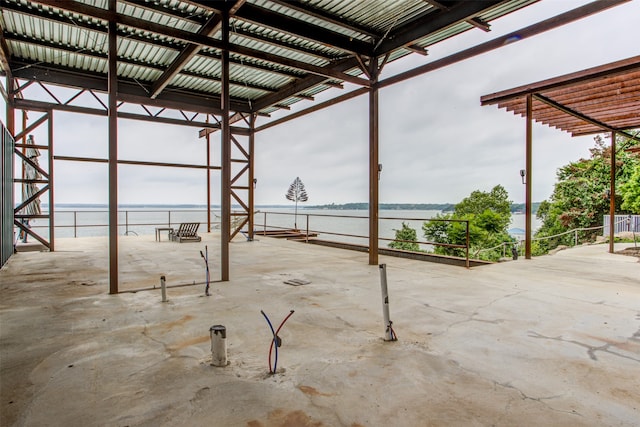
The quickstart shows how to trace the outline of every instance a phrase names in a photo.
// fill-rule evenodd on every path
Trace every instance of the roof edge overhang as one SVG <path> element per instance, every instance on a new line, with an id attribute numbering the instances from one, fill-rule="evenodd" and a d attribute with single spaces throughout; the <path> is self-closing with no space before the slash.
<path id="1" fill-rule="evenodd" d="M 631 71 L 640 70 L 640 55 L 630 58 L 568 74 L 524 85 L 514 88 L 485 95 L 481 97 L 481 106 L 492 105 L 526 96 L 526 95 L 541 92 L 596 80 L 606 77 L 610 77 Z"/>

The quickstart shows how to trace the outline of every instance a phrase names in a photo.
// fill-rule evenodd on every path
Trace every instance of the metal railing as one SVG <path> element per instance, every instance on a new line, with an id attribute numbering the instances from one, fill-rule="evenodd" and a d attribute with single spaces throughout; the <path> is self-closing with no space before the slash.
<path id="1" fill-rule="evenodd" d="M 579 232 L 592 231 L 607 228 L 608 224 L 607 225 L 573 229 L 560 233 L 548 236 L 537 237 L 531 238 L 532 242 L 547 240 L 574 233 L 573 246 L 578 246 L 579 242 Z M 494 250 L 502 247 L 503 253 L 503 258 L 506 257 L 506 251 L 507 247 L 517 246 L 518 250 L 518 253 L 523 252 L 524 240 L 521 240 L 516 242 L 504 242 L 493 247 L 480 249 L 473 254 L 476 256 L 482 252 Z M 614 224 L 616 226 L 628 220 L 626 216 Z"/>
<path id="2" fill-rule="evenodd" d="M 368 232 L 355 233 L 326 228 L 310 228 L 311 219 L 326 219 L 361 220 L 365 226 L 368 225 L 368 216 L 298 213 L 263 211 L 262 229 L 265 234 L 269 231 L 279 230 L 284 231 L 291 230 L 290 221 L 288 226 L 282 221 L 275 220 L 267 221 L 268 216 L 302 217 L 305 227 L 301 229 L 297 227 L 297 219 L 294 219 L 294 227 L 304 238 L 307 243 L 310 237 L 318 235 L 342 238 L 345 243 L 368 244 L 369 237 Z M 463 223 L 465 227 L 465 244 L 451 244 L 420 240 L 412 241 L 399 239 L 390 236 L 390 231 L 396 230 L 388 227 L 378 227 L 384 231 L 377 239 L 382 242 L 414 243 L 424 248 L 434 246 L 462 249 L 465 254 L 465 264 L 469 268 L 469 220 L 451 220 L 427 218 L 405 217 L 379 217 L 380 223 L 390 221 L 410 222 L 436 222 Z M 419 251 L 411 251 L 399 249 L 393 249 L 397 251 L 423 253 Z M 350 230 L 362 229 L 362 225 L 358 227 L 349 227 Z"/>
<path id="3" fill-rule="evenodd" d="M 469 267 L 469 220 L 451 220 L 409 217 L 379 217 L 380 230 L 379 241 L 387 244 L 392 241 L 418 244 L 423 253 L 435 246 L 461 249 Z M 368 245 L 368 216 L 310 213 L 297 213 L 304 225 L 300 231 L 306 242 L 312 235 L 323 235 L 340 243 Z M 161 210 L 124 210 L 118 211 L 120 233 L 126 235 L 153 235 L 156 227 L 171 227 L 184 222 L 195 222 L 206 223 L 206 209 L 165 209 Z M 108 210 L 56 210 L 56 237 L 103 236 L 107 234 L 108 222 Z M 394 234 L 399 222 L 413 223 L 416 227 L 427 221 L 464 223 L 466 236 L 465 244 L 448 244 L 429 241 L 405 241 L 395 238 Z M 293 221 L 289 219 L 297 214 L 288 212 L 256 211 L 255 230 L 257 234 L 261 230 L 290 230 L 297 225 L 297 217 Z M 219 211 L 212 211 L 215 220 L 212 224 L 212 230 L 220 227 Z M 33 223 L 32 228 L 46 228 Z M 261 214 L 262 222 L 258 219 Z"/>

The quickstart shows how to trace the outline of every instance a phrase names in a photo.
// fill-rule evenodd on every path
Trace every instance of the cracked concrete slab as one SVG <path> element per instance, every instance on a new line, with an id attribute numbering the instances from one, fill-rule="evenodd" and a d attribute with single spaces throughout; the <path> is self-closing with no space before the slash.
<path id="1" fill-rule="evenodd" d="M 490 425 L 573 426 L 636 426 L 640 415 L 640 266 L 635 258 L 607 254 L 605 245 L 576 248 L 548 256 L 467 269 L 398 258 L 380 257 L 387 267 L 391 316 L 399 342 L 385 342 L 378 266 L 367 266 L 367 254 L 267 238 L 252 242 L 236 239 L 231 245 L 231 282 L 212 282 L 210 298 L 204 295 L 204 266 L 198 252 L 208 245 L 212 278 L 216 279 L 219 244 L 216 234 L 204 234 L 202 243 L 155 242 L 152 235 L 120 238 L 121 294 L 108 296 L 107 238 L 58 239 L 56 253 L 18 253 L 0 271 L 0 426 L 147 426 L 202 425 L 263 427 L 286 426 L 415 426 Z M 260 309 L 278 322 L 294 308 L 295 313 L 278 335 L 282 339 L 276 375 L 269 375 L 268 352 L 272 337 Z M 211 366 L 209 327 L 215 324 L 226 325 L 229 365 L 223 368 Z M 161 303 L 159 276 L 166 275 L 168 286 L 168 303 Z M 299 276 L 311 283 L 293 287 L 282 282 Z"/>

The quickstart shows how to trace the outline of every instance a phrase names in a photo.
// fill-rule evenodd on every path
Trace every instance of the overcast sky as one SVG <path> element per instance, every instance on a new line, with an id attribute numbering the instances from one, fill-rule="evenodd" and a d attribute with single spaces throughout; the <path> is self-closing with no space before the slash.
<path id="1" fill-rule="evenodd" d="M 492 106 L 480 107 L 480 96 L 498 91 L 626 58 L 640 54 L 639 32 L 640 0 L 634 0 L 604 12 L 468 60 L 383 89 L 380 93 L 380 161 L 383 166 L 380 183 L 380 203 L 456 203 L 475 190 L 487 191 L 497 184 L 504 185 L 514 203 L 524 201 L 524 190 L 519 173 L 524 167 L 525 119 Z M 256 204 L 288 204 L 285 195 L 289 185 L 298 175 L 304 183 L 309 197 L 308 205 L 368 201 L 368 101 L 365 95 L 258 133 L 256 139 Z M 119 159 L 205 164 L 205 145 L 196 128 L 119 120 Z M 206 204 L 206 176 L 204 171 L 168 168 L 119 165 L 119 200 L 120 204 L 143 203 Z M 587 3 L 575 0 L 545 0 L 493 22 L 490 33 L 475 29 L 431 48 L 427 57 L 414 54 L 386 66 L 380 79 L 432 61 Z M 533 199 L 539 201 L 551 196 L 558 167 L 588 155 L 588 149 L 593 146 L 593 136 L 574 138 L 558 130 L 534 124 Z M 54 112 L 55 154 L 107 158 L 107 118 Z M 107 165 L 56 161 L 55 166 L 55 203 L 107 203 Z M 219 172 L 212 172 L 212 204 L 220 203 Z M 318 101 L 350 91 L 353 87 L 347 84 L 343 90 L 331 90 L 317 97 Z M 219 132 L 212 139 L 214 165 L 219 163 Z M 45 138 L 44 128 L 34 132 L 37 142 Z M 295 109 L 310 107 L 313 103 L 304 100 Z"/>

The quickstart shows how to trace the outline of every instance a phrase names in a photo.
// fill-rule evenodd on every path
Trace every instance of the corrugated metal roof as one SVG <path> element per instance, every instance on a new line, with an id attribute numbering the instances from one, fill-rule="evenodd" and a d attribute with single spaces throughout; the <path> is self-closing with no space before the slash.
<path id="1" fill-rule="evenodd" d="M 496 105 L 526 118 L 526 100 L 528 95 L 532 95 L 532 118 L 536 121 L 570 133 L 575 136 L 597 133 L 609 130 L 623 130 L 640 128 L 640 56 L 553 78 L 484 96 L 480 99 L 483 105 Z"/>
<path id="2" fill-rule="evenodd" d="M 446 1 L 443 8 L 423 0 L 306 0 L 294 3 L 281 0 L 248 0 L 233 13 L 230 26 L 231 96 L 242 105 L 259 105 L 261 114 L 275 111 L 276 105 L 287 106 L 299 101 L 298 94 L 308 97 L 334 86 L 324 83 L 341 81 L 340 74 L 365 78 L 354 53 L 365 59 L 406 29 L 417 36 L 406 44 L 390 45 L 388 61 L 392 61 L 460 33 L 475 28 L 466 20 L 473 16 L 488 22 L 538 0 L 486 1 L 482 2 Z M 220 18 L 219 3 L 193 0 L 121 0 L 117 2 L 118 25 L 118 77 L 124 81 L 133 81 L 150 93 L 157 81 L 167 78 L 166 90 L 211 96 L 220 95 L 220 27 L 211 27 L 208 34 L 200 34 L 208 21 Z M 107 66 L 107 46 L 108 0 L 85 0 L 58 2 L 51 0 L 2 0 L 1 24 L 7 48 L 3 54 L 21 76 L 20 70 L 26 67 L 45 70 L 39 78 L 57 73 L 60 81 L 71 70 L 89 72 L 106 80 Z M 212 37 L 193 54 L 182 60 L 181 52 L 202 35 Z M 164 70 L 179 68 L 174 75 L 167 75 Z M 438 24 L 432 26 L 432 17 L 438 17 Z M 422 28 L 430 29 L 421 35 Z"/>

